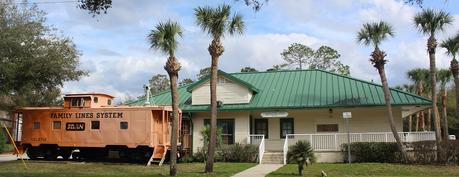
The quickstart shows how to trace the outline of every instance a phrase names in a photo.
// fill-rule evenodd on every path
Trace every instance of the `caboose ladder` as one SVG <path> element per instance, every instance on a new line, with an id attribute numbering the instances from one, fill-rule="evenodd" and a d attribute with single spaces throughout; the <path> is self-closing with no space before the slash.
<path id="1" fill-rule="evenodd" d="M 162 165 L 166 157 L 167 152 L 168 150 L 168 146 L 160 145 L 158 145 L 154 147 L 154 150 L 152 155 L 150 159 L 147 164 L 147 166 L 150 166 L 152 162 L 159 163 L 159 166 L 163 166 Z"/>

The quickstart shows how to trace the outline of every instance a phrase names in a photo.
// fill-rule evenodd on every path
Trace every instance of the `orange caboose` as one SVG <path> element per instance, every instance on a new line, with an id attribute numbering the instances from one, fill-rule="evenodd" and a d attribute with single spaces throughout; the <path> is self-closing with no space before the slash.
<path id="1" fill-rule="evenodd" d="M 31 159 L 42 158 L 52 160 L 60 156 L 66 160 L 70 157 L 84 159 L 117 158 L 146 161 L 154 154 L 160 158 L 164 158 L 168 148 L 170 147 L 170 140 L 172 113 L 172 108 L 169 106 L 111 106 L 114 97 L 106 94 L 96 93 L 88 94 L 69 94 L 64 96 L 64 106 L 60 107 L 26 107 L 20 108 L 15 111 L 14 126 L 14 137 L 17 145 L 22 148 Z M 179 114 L 179 125 L 181 125 L 181 114 Z"/>

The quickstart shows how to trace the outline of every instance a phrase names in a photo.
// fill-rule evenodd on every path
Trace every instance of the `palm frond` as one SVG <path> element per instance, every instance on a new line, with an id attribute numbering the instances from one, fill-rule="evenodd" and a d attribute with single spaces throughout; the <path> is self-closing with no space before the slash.
<path id="1" fill-rule="evenodd" d="M 450 70 L 448 69 L 441 69 L 437 71 L 437 82 L 440 82 L 440 87 L 443 89 L 445 89 L 447 83 L 451 81 L 452 74 Z"/>
<path id="2" fill-rule="evenodd" d="M 357 37 L 357 41 L 365 45 L 370 45 L 371 43 L 374 47 L 378 47 L 382 41 L 386 39 L 390 36 L 394 36 L 394 31 L 391 25 L 386 22 L 382 21 L 378 22 L 370 23 L 364 23 L 362 29 L 358 32 Z"/>
<path id="3" fill-rule="evenodd" d="M 230 18 L 231 12 L 231 8 L 228 4 L 224 4 L 215 8 L 205 7 L 201 7 L 195 8 L 196 24 L 201 27 L 201 29 L 211 35 L 214 39 L 218 39 L 225 36 L 224 35 L 227 30 L 231 36 L 236 32 L 242 34 L 245 28 L 243 20 L 241 16 L 237 14 L 233 15 L 233 18 Z"/>
<path id="4" fill-rule="evenodd" d="M 436 31 L 442 31 L 444 30 L 446 25 L 451 24 L 453 20 L 453 17 L 448 13 L 443 11 L 439 11 L 431 9 L 424 9 L 424 10 L 415 15 L 415 16 L 413 20 L 415 25 L 420 32 L 424 34 L 429 35 L 435 34 Z"/>
<path id="5" fill-rule="evenodd" d="M 447 50 L 446 53 L 448 55 L 453 56 L 454 59 L 455 57 L 459 51 L 459 32 L 456 37 L 452 38 L 449 38 L 441 42 L 440 47 L 445 48 Z"/>
<path id="6" fill-rule="evenodd" d="M 243 20 L 243 18 L 240 14 L 236 13 L 233 17 L 229 24 L 229 28 L 228 29 L 230 34 L 232 35 L 236 33 L 241 34 L 243 34 L 245 30 L 245 24 Z"/>
<path id="7" fill-rule="evenodd" d="M 183 31 L 180 25 L 176 22 L 174 22 L 170 20 L 166 21 L 168 22 L 162 22 L 158 23 L 148 36 L 148 38 L 150 42 L 150 47 L 159 50 L 164 53 L 173 56 L 178 45 L 178 40 L 177 42 L 176 36 L 182 37 L 183 35 Z"/>

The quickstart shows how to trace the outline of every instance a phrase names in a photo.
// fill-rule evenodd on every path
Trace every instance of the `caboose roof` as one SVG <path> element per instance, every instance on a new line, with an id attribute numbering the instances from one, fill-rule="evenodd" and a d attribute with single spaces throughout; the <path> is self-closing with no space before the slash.
<path id="1" fill-rule="evenodd" d="M 102 93 L 72 93 L 68 94 L 65 94 L 64 98 L 65 97 L 84 97 L 99 96 L 103 96 L 111 98 L 116 98 L 113 96 L 108 94 Z"/>

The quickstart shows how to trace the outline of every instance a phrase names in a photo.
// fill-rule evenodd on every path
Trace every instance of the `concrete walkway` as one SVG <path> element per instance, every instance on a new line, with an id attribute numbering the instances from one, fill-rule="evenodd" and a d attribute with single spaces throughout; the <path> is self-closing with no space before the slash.
<path id="1" fill-rule="evenodd" d="M 268 174 L 274 171 L 283 166 L 282 164 L 258 164 L 258 165 L 238 173 L 232 177 L 264 177 Z"/>
<path id="2" fill-rule="evenodd" d="M 15 156 L 17 155 L 5 154 L 0 154 L 0 162 L 3 162 L 16 160 L 19 159 Z"/>

